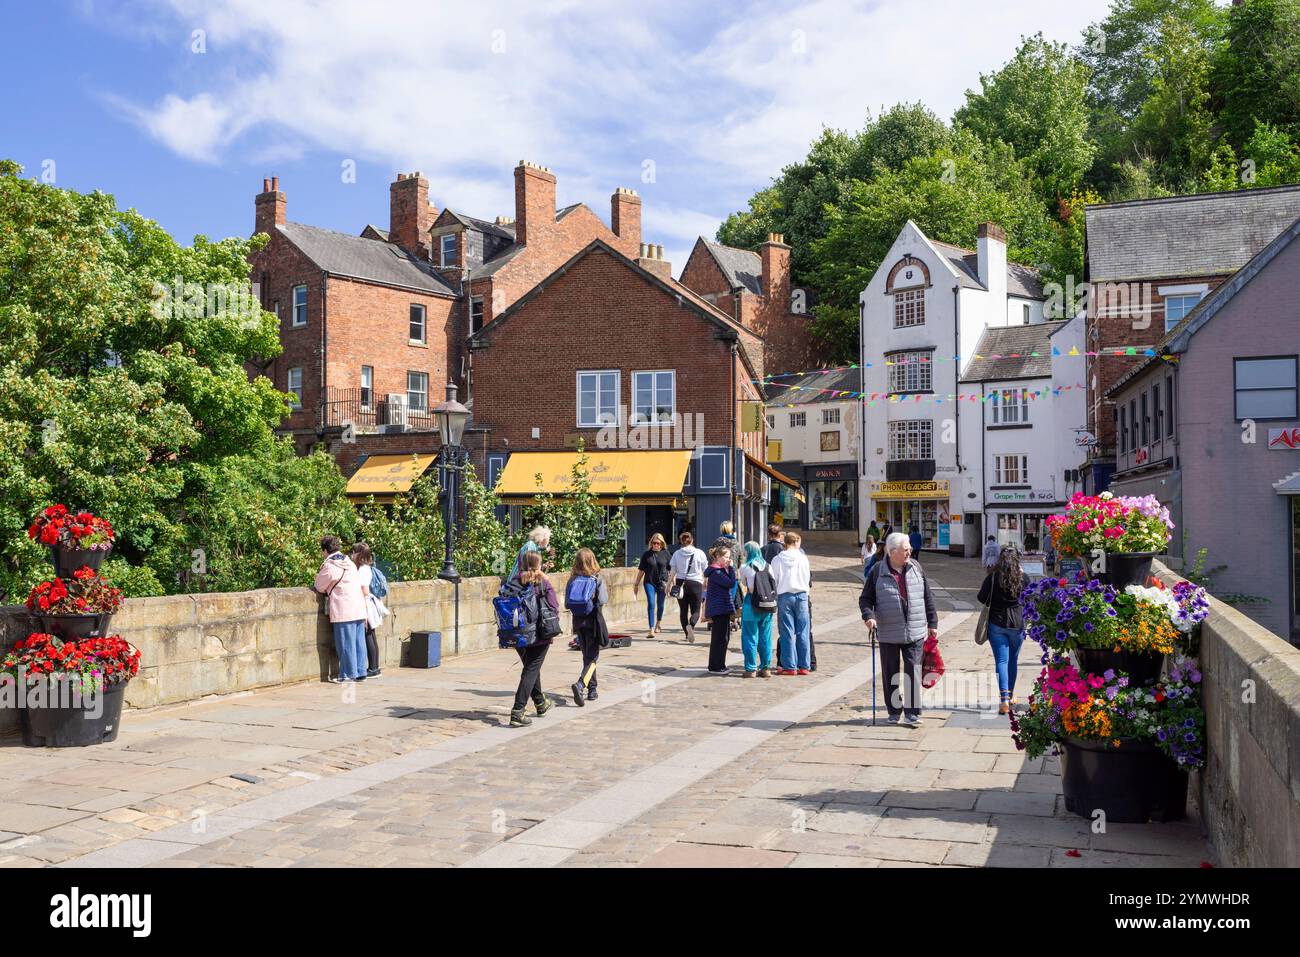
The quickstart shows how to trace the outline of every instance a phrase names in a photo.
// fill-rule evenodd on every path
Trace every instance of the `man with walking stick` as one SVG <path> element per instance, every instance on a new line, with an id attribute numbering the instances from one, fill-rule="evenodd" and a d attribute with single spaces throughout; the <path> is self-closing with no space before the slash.
<path id="1" fill-rule="evenodd" d="M 893 532 L 885 541 L 886 558 L 878 563 L 867 576 L 859 601 L 860 611 L 872 641 L 878 641 L 889 722 L 915 728 L 920 727 L 922 662 L 925 638 L 937 636 L 938 617 L 929 583 L 919 563 L 911 558 L 911 547 L 907 535 Z"/>

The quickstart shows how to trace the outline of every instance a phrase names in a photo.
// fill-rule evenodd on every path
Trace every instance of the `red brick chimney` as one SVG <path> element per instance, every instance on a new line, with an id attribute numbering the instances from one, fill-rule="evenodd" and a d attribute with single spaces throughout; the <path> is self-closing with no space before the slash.
<path id="1" fill-rule="evenodd" d="M 264 178 L 263 191 L 255 199 L 255 233 L 264 233 L 269 236 L 274 234 L 275 227 L 286 222 L 286 212 L 287 202 L 285 194 L 278 189 L 278 177 Z"/>
<path id="2" fill-rule="evenodd" d="M 514 170 L 516 207 L 515 226 L 516 243 L 523 245 L 542 240 L 554 227 L 556 212 L 556 176 L 548 169 L 522 160 Z"/>
<path id="3" fill-rule="evenodd" d="M 397 244 L 420 259 L 429 260 L 428 232 L 439 211 L 428 203 L 428 181 L 419 171 L 409 174 L 399 173 L 396 181 L 390 184 L 390 220 L 389 241 Z"/>
<path id="4" fill-rule="evenodd" d="M 768 240 L 760 246 L 760 253 L 762 272 L 762 286 L 764 295 L 769 303 L 781 303 L 786 312 L 789 308 L 791 288 L 790 277 L 790 259 L 791 247 L 785 243 L 783 234 L 769 233 Z"/>
<path id="5" fill-rule="evenodd" d="M 641 199 L 635 190 L 620 187 L 611 195 L 611 230 L 620 241 L 617 245 L 624 254 L 629 256 L 639 249 L 641 237 Z"/>
<path id="6" fill-rule="evenodd" d="M 636 263 L 643 268 L 662 279 L 671 281 L 672 275 L 671 263 L 663 258 L 663 245 L 638 243 L 639 253 Z"/>

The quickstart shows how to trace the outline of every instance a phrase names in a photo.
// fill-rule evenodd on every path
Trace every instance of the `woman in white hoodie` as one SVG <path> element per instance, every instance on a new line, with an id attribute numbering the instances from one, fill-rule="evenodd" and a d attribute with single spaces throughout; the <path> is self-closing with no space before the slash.
<path id="1" fill-rule="evenodd" d="M 389 612 L 381 598 L 374 594 L 371 588 L 374 577 L 373 558 L 372 551 L 365 542 L 354 543 L 351 554 L 354 563 L 357 567 L 366 602 L 366 615 L 365 640 L 368 660 L 367 677 L 376 678 L 381 676 L 381 664 L 376 635 L 376 631 Z"/>

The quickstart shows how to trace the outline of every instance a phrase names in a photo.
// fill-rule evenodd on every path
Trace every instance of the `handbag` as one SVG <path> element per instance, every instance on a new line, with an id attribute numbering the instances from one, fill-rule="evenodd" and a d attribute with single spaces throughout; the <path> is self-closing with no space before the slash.
<path id="1" fill-rule="evenodd" d="M 670 597 L 676 598 L 680 598 L 682 593 L 682 580 L 676 580 L 672 586 L 669 592 Z M 688 567 L 686 573 L 688 576 L 693 568 L 694 554 L 693 551 L 688 561 Z"/>
<path id="2" fill-rule="evenodd" d="M 560 635 L 563 630 L 558 612 L 553 610 L 545 594 L 543 593 L 538 595 L 539 607 L 539 615 L 537 625 L 537 638 L 541 640 L 552 639 Z"/>
<path id="3" fill-rule="evenodd" d="M 990 607 L 986 605 L 982 607 L 975 629 L 974 636 L 976 643 L 982 645 L 986 643 L 988 639 L 988 627 L 990 611 Z"/>

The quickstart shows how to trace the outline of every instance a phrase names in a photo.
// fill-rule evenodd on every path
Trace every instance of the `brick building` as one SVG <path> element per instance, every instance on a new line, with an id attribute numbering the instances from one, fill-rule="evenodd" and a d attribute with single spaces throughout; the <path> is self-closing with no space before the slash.
<path id="1" fill-rule="evenodd" d="M 681 284 L 693 291 L 744 327 L 752 330 L 763 339 L 762 365 L 768 376 L 813 368 L 820 364 L 807 331 L 809 317 L 806 291 L 792 289 L 790 270 L 790 248 L 781 234 L 769 234 L 769 240 L 762 244 L 759 252 L 735 248 L 698 238 L 680 277 Z"/>
<path id="2" fill-rule="evenodd" d="M 1139 361 L 1132 356 L 1114 354 L 1133 346 L 1139 354 L 1153 347 L 1203 299 L 1247 263 L 1300 216 L 1300 186 L 1271 187 L 1088 206 L 1085 279 L 1090 285 L 1086 339 L 1087 423 L 1093 441 L 1083 465 L 1085 490 L 1093 494 L 1107 488 L 1116 465 L 1117 407 L 1108 393 Z"/>
<path id="3" fill-rule="evenodd" d="M 591 453 L 595 485 L 610 505 L 624 489 L 630 526 L 628 554 L 637 557 L 651 531 L 671 536 L 688 522 L 709 542 L 720 521 L 734 516 L 741 535 L 756 536 L 765 524 L 771 481 L 788 481 L 764 465 L 765 440 L 760 393 L 762 337 L 675 281 L 659 247 L 644 247 L 635 260 L 599 238 L 577 253 L 484 327 L 471 341 L 476 368 L 474 422 L 488 431 L 487 471 L 505 500 L 524 505 L 535 491 L 538 472 L 560 492 L 579 441 Z"/>
<path id="4" fill-rule="evenodd" d="M 556 175 L 544 168 L 523 162 L 514 170 L 516 215 L 488 221 L 429 204 L 429 182 L 421 173 L 400 174 L 390 186 L 389 228 L 367 225 L 357 237 L 287 221 L 287 198 L 276 179 L 267 180 L 255 203 L 255 231 L 269 235 L 270 242 L 250 260 L 251 280 L 260 284 L 263 306 L 279 315 L 282 355 L 249 371 L 269 376 L 277 388 L 300 396 L 298 406 L 281 427 L 304 450 L 326 441 L 347 473 L 361 456 L 378 453 L 398 455 L 436 450 L 438 442 L 428 410 L 441 399 L 448 381 L 461 385 L 461 398 L 473 405 L 473 372 L 467 338 L 596 238 L 633 257 L 641 246 L 641 200 L 633 190 L 618 188 L 611 196 L 611 227 L 583 203 L 556 210 Z"/>

